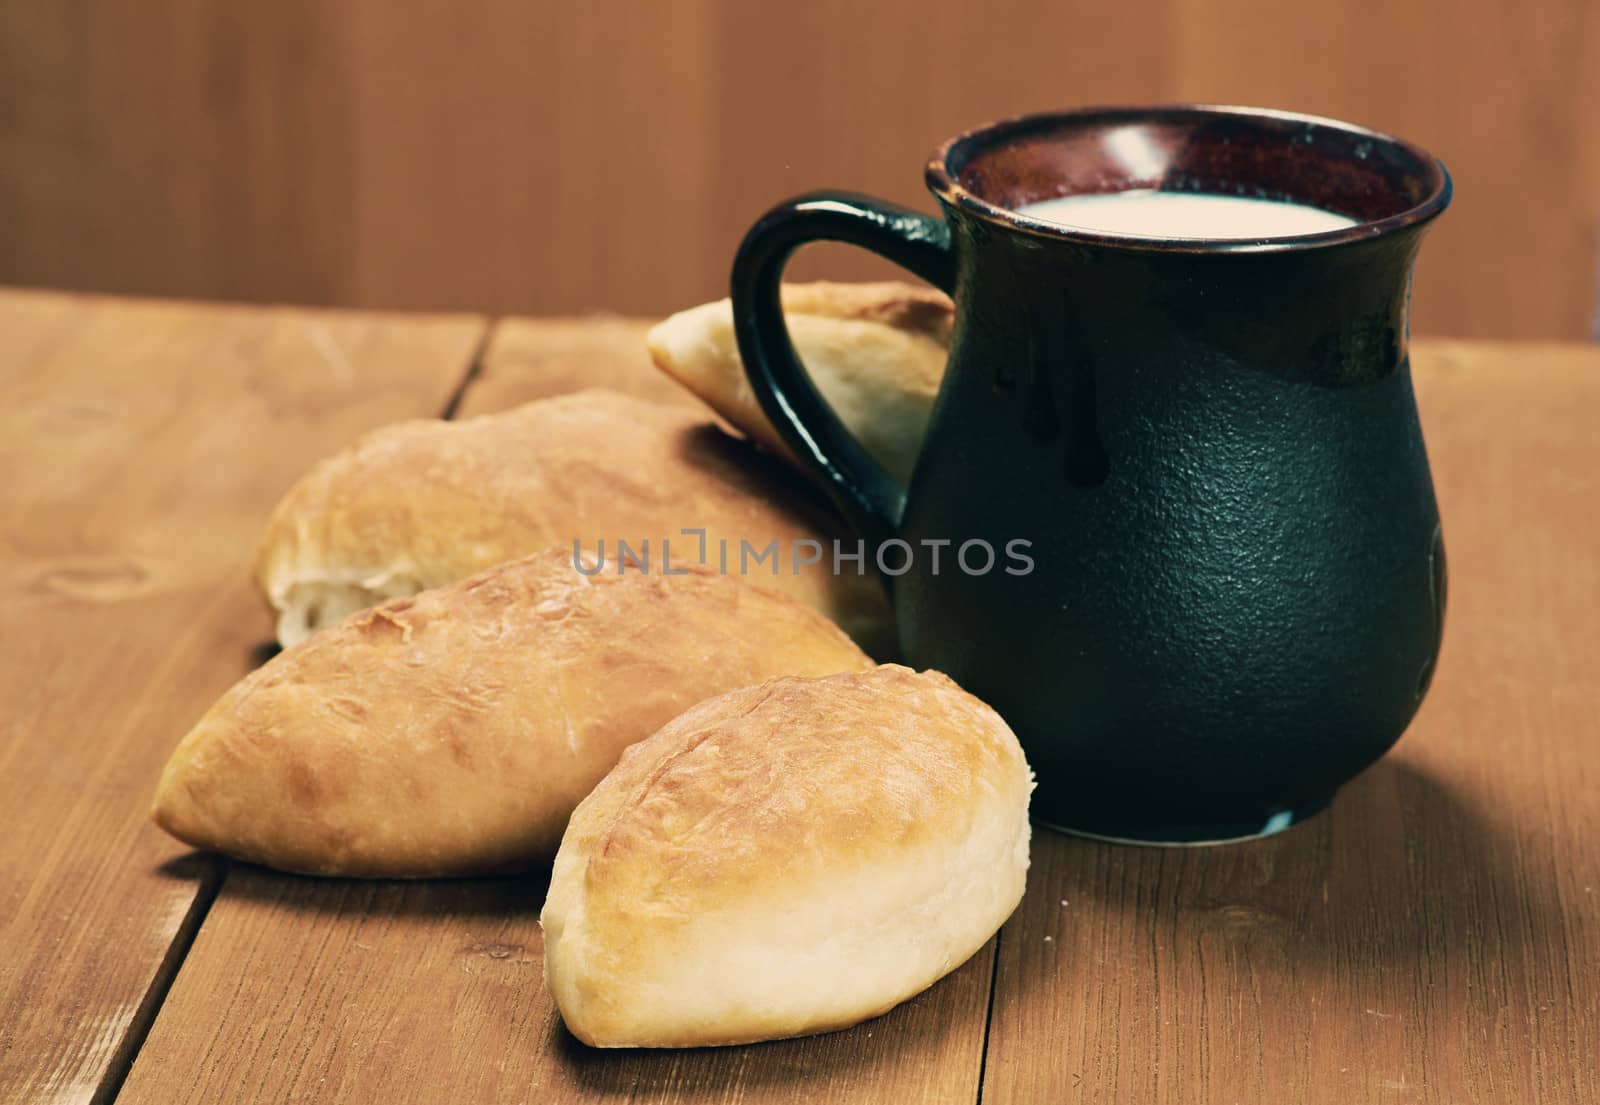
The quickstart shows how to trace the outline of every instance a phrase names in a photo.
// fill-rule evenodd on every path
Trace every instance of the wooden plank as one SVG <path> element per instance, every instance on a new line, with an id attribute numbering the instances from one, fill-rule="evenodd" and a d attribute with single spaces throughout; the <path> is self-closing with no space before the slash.
<path id="1" fill-rule="evenodd" d="M 590 388 L 608 388 L 663 403 L 707 410 L 699 400 L 651 364 L 646 345 L 647 323 L 610 316 L 567 319 L 506 319 L 495 322 L 482 362 L 456 413 L 458 418 L 505 410 L 532 400 Z"/>
<path id="2" fill-rule="evenodd" d="M 119 6 L 60 0 L 0 6 L 0 280 L 83 288 L 377 306 L 555 314 L 607 309 L 652 316 L 724 294 L 737 238 L 774 201 L 813 187 L 847 187 L 930 208 L 919 170 L 929 149 L 947 136 L 996 117 L 1077 104 L 1231 100 L 1331 114 L 1403 134 L 1434 149 L 1458 174 L 1459 202 L 1430 237 L 1415 295 L 1419 333 L 1581 338 L 1593 333 L 1600 230 L 1600 144 L 1589 139 L 1600 107 L 1600 7 L 1587 0 L 1356 0 L 1308 7 L 1269 0 L 1188 0 L 1092 5 L 993 0 L 981 8 L 919 0 L 802 3 L 527 4 L 506 0 L 401 5 L 375 0 L 216 3 L 170 0 Z M 839 278 L 881 273 L 859 251 L 818 249 Z M 799 273 L 822 271 L 802 255 Z"/>
<path id="3" fill-rule="evenodd" d="M 542 937 L 536 921 L 545 886 L 537 879 L 423 883 L 312 881 L 251 868 L 232 871 L 118 1100 L 127 1103 L 331 1101 L 390 1105 L 501 1102 L 540 1105 L 632 1099 L 656 1102 L 877 1102 L 905 1093 L 901 1100 L 969 1105 L 976 1099 L 982 1035 L 992 969 L 991 947 L 922 996 L 870 1024 L 829 1036 L 741 1048 L 648 1052 L 592 1051 L 568 1036 L 543 986 Z"/>
<path id="4" fill-rule="evenodd" d="M 273 501 L 308 464 L 373 425 L 440 410 L 466 370 L 485 324 L 468 317 L 388 319 L 334 313 L 126 302 L 0 291 L 0 703 L 0 778 L 6 779 L 0 865 L 0 1101 L 50 1105 L 106 1099 L 124 1072 L 218 879 L 216 862 L 191 855 L 147 823 L 147 810 L 159 770 L 177 739 L 216 695 L 252 665 L 252 650 L 271 635 L 270 619 L 246 580 L 255 538 Z"/>
<path id="5" fill-rule="evenodd" d="M 1426 705 L 1396 751 L 1345 790 L 1326 815 L 1269 841 L 1209 850 L 1129 850 L 1047 834 L 1037 840 L 1027 900 L 1002 933 L 983 1099 L 986 1105 L 1026 1102 L 1294 1102 L 1585 1103 L 1600 1100 L 1600 955 L 1600 702 L 1595 695 L 1594 658 L 1600 651 L 1600 557 L 1594 510 L 1600 502 L 1600 350 L 1571 346 L 1417 343 L 1417 385 L 1444 521 L 1452 578 L 1444 654 Z"/>
<path id="6" fill-rule="evenodd" d="M 653 1053 L 596 1052 L 568 1036 L 542 984 L 541 881 L 514 879 L 412 884 L 309 880 L 248 868 L 230 872 L 118 1100 L 122 1103 L 325 1100 L 353 1102 L 534 1102 L 543 1105 L 628 1098 L 668 1102 L 787 1102 L 801 1099 L 843 1103 L 900 1100 L 969 1105 L 976 1099 L 993 959 L 993 943 L 932 990 L 876 1021 L 835 1035 L 742 1048 Z M 646 395 L 671 396 L 643 354 L 644 324 L 628 321 L 511 321 L 498 324 L 481 366 L 458 409 L 464 415 L 499 409 L 567 387 L 599 383 Z"/>

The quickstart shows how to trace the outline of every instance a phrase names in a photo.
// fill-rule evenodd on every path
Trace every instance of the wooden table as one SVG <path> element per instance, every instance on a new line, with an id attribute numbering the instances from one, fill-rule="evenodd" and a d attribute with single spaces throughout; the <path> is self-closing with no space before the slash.
<path id="1" fill-rule="evenodd" d="M 125 301 L 8 291 L 0 300 L 0 952 L 0 1103 L 34 1105 L 74 1102 L 565 1102 L 588 1101 L 1057 1103 L 1600 1102 L 1600 350 L 1560 345 L 1417 342 L 1416 373 L 1454 575 L 1444 657 L 1428 701 L 1399 749 L 1341 793 L 1328 813 L 1273 840 L 1210 850 L 1135 850 L 1039 833 L 1025 902 L 998 937 L 950 977 L 885 1017 L 836 1035 L 752 1047 L 675 1053 L 594 1053 L 566 1037 L 542 985 L 538 879 L 416 884 L 298 879 L 186 852 L 145 820 L 154 780 L 172 745 L 215 696 L 258 661 L 270 621 L 246 580 L 254 542 L 272 502 L 311 463 L 371 426 L 414 415 L 471 415 L 590 382 L 682 401 L 644 365 L 638 323 L 369 315 Z"/>

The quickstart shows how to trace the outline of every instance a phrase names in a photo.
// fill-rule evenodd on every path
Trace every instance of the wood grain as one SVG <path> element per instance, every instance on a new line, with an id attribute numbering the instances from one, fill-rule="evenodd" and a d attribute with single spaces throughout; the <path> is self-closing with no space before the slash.
<path id="1" fill-rule="evenodd" d="M 334 1101 L 432 1105 L 451 1103 L 702 1102 L 881 1102 L 888 1087 L 912 1101 L 969 1105 L 976 1099 L 993 945 L 922 996 L 871 1023 L 833 1035 L 740 1048 L 647 1052 L 592 1051 L 566 1033 L 543 986 L 542 936 L 536 921 L 545 890 L 541 879 L 385 884 L 299 879 L 254 869 L 231 872 L 120 1096 L 119 1103 Z"/>
<path id="2" fill-rule="evenodd" d="M 652 365 L 646 346 L 647 323 L 605 315 L 578 319 L 503 319 L 494 323 L 482 362 L 455 415 L 460 418 L 506 410 L 530 401 L 589 388 L 608 388 L 666 404 L 709 411 L 696 397 Z"/>
<path id="3" fill-rule="evenodd" d="M 465 370 L 484 323 L 470 318 L 379 319 L 328 313 L 122 302 L 3 292 L 0 309 L 0 633 L 0 777 L 7 780 L 0 855 L 0 1101 L 47 1105 L 103 1100 L 121 1076 L 219 876 L 214 861 L 189 854 L 147 823 L 148 802 L 167 752 L 213 697 L 252 665 L 252 648 L 270 635 L 270 620 L 246 581 L 253 541 L 272 502 L 307 464 L 376 423 L 439 410 Z"/>
<path id="4" fill-rule="evenodd" d="M 880 3 L 739 4 L 689 0 L 626 7 L 485 0 L 397 5 L 365 0 L 218 5 L 176 0 L 130 5 L 0 2 L 0 279 L 77 288 L 376 306 L 551 314 L 607 309 L 653 316 L 723 294 L 737 238 L 765 207 L 816 186 L 849 187 L 928 207 L 919 167 L 938 140 L 992 118 L 1072 104 L 1188 100 L 1256 103 L 1335 115 L 1405 135 L 1436 151 L 1456 172 L 1457 204 L 1430 235 L 1415 295 L 1419 333 L 1576 338 L 1594 335 L 1600 255 L 1600 144 L 1588 139 L 1600 107 L 1600 7 L 1586 0 L 1356 0 L 1308 7 L 1257 0 L 1164 0 L 1138 5 L 902 0 Z M 888 270 L 839 247 L 800 258 L 796 275 L 879 276 Z"/>
<path id="5" fill-rule="evenodd" d="M 994 951 L 992 942 L 932 990 L 875 1021 L 834 1035 L 741 1048 L 656 1052 L 598 1052 L 568 1036 L 542 983 L 541 880 L 486 880 L 413 884 L 307 880 L 241 867 L 229 874 L 118 1100 L 123 1105 L 221 1101 L 528 1102 L 540 1105 L 627 1100 L 658 1102 L 876 1102 L 901 1093 L 907 1101 L 969 1105 L 976 1099 Z M 458 411 L 462 416 L 498 410 L 569 387 L 599 384 L 648 396 L 675 398 L 643 353 L 644 324 L 617 319 L 595 322 L 512 320 L 499 323 Z"/>
<path id="6" fill-rule="evenodd" d="M 1345 790 L 1326 815 L 1269 841 L 1212 850 L 1127 850 L 1046 834 L 1037 839 L 1027 901 L 1002 933 L 983 1102 L 1297 1102 L 1580 1103 L 1600 1100 L 1600 777 L 1594 753 L 1600 733 L 1593 658 L 1600 649 L 1600 546 L 1592 516 L 1600 497 L 1600 352 L 1564 346 L 1418 343 L 1416 378 L 1451 559 L 1450 612 L 1441 664 L 1422 712 L 1396 751 Z"/>

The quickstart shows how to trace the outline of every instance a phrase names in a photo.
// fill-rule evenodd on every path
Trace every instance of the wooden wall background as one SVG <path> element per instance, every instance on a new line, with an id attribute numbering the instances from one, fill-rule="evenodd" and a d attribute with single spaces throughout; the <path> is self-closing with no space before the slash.
<path id="1" fill-rule="evenodd" d="M 1055 0 L 810 0 L 806 3 L 670 0 L 626 4 L 445 0 L 144 0 L 0 0 L 0 282 L 125 292 L 390 307 L 552 313 L 603 309 L 650 315 L 723 293 L 728 262 L 741 230 L 770 202 L 812 186 L 846 186 L 929 207 L 919 167 L 935 142 L 970 125 L 1026 110 L 1087 103 L 1191 100 L 1259 103 L 1340 116 L 1408 136 L 1439 153 L 1457 177 L 1457 202 L 1426 246 L 1415 295 L 1417 330 L 1467 336 L 1590 336 L 1594 331 L 1600 234 L 1600 7 L 1594 0 L 1340 0 L 1156 0 L 1143 4 Z M 802 258 L 801 272 L 852 276 L 879 271 L 857 257 Z"/>

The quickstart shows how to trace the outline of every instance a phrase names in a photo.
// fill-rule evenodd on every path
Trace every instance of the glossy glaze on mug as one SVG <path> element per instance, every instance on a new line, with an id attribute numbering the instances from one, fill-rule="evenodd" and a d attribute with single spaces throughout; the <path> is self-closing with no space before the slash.
<path id="1" fill-rule="evenodd" d="M 1236 837 L 1283 825 L 1323 806 L 1335 789 L 1392 746 L 1414 713 L 1430 680 L 1443 626 L 1444 552 L 1406 359 L 1408 282 L 1423 226 L 1448 202 L 1448 179 L 1436 161 L 1400 142 L 1332 122 L 1232 109 L 1174 108 L 1068 113 L 987 127 L 945 145 L 928 170 L 945 222 L 849 196 L 807 197 L 777 210 L 747 238 L 733 282 L 742 352 L 768 413 L 830 483 L 840 507 L 868 539 L 1030 541 L 1037 569 L 1026 577 L 914 569 L 892 584 L 902 647 L 908 663 L 942 669 L 997 707 L 1019 733 L 1040 781 L 1033 812 L 1044 822 L 1113 838 L 1172 841 Z M 886 253 L 952 291 L 958 305 L 950 363 L 909 489 L 893 488 L 841 439 L 836 420 L 781 363 L 756 294 L 789 249 L 820 229 Z M 1364 221 L 1354 227 L 1294 238 L 1208 242 L 1139 240 L 1074 231 L 1016 214 L 1015 207 L 1057 195 L 1134 187 L 1233 193 L 1311 204 Z"/>

